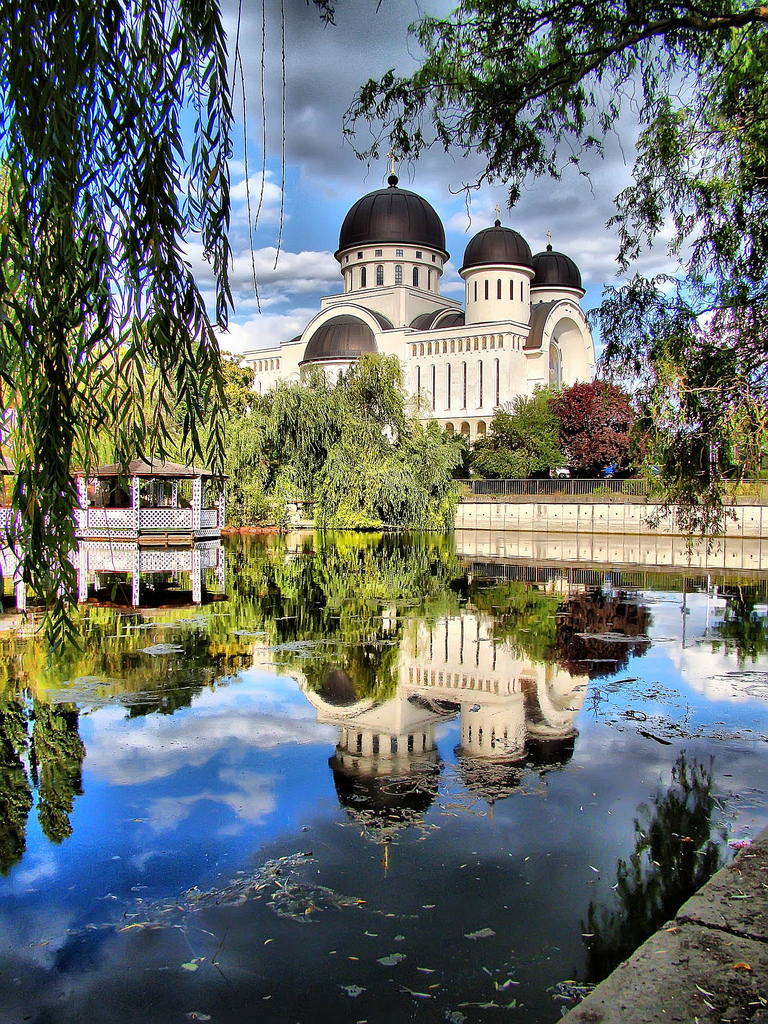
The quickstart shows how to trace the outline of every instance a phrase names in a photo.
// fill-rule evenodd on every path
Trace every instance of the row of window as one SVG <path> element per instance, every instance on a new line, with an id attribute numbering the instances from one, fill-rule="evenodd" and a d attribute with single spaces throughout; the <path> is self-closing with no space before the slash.
<path id="1" fill-rule="evenodd" d="M 420 274 L 420 268 L 414 265 L 411 276 L 412 286 L 417 288 L 421 287 L 420 282 L 424 278 Z M 384 286 L 384 265 L 377 265 L 375 269 L 375 282 L 377 287 Z M 394 286 L 403 286 L 403 266 L 398 264 L 394 269 Z M 367 267 L 363 266 L 360 270 L 359 277 L 359 288 L 364 289 L 368 287 L 367 276 Z M 350 291 L 354 289 L 354 270 L 345 273 L 346 290 Z M 433 284 L 432 269 L 427 269 L 426 274 L 426 290 L 432 290 Z"/>
<path id="2" fill-rule="evenodd" d="M 395 258 L 404 258 L 404 250 L 398 247 L 395 251 Z M 383 258 L 383 249 L 376 249 L 374 252 L 374 258 Z M 415 258 L 419 260 L 423 259 L 423 254 L 421 250 L 415 250 Z M 364 256 L 364 251 L 357 251 L 357 259 L 362 260 Z M 436 254 L 432 254 L 431 258 L 433 263 L 437 263 L 437 258 Z M 345 255 L 345 263 L 349 263 L 350 259 L 350 254 Z"/>
<path id="3" fill-rule="evenodd" d="M 412 344 L 412 357 L 436 354 L 440 354 L 442 344 L 442 354 L 460 352 L 487 350 L 504 349 L 503 335 L 491 335 L 490 337 L 486 336 L 463 339 L 455 339 L 432 342 Z M 520 349 L 520 338 L 512 338 L 512 348 Z"/>
<path id="4" fill-rule="evenodd" d="M 486 278 L 483 283 L 483 294 L 484 300 L 489 300 L 491 291 L 491 282 Z M 496 300 L 502 300 L 503 289 L 502 279 L 497 279 L 496 284 Z M 478 280 L 473 280 L 472 287 L 473 301 L 478 302 Z M 511 278 L 508 283 L 509 285 L 509 300 L 514 301 L 514 282 Z M 524 281 L 520 280 L 520 301 L 525 302 Z M 466 283 L 466 302 L 470 302 L 470 282 Z"/>
<path id="5" fill-rule="evenodd" d="M 416 668 L 415 680 L 416 684 L 435 685 L 444 685 L 453 688 L 467 688 L 499 693 L 499 680 L 477 679 L 473 676 L 463 674 L 440 671 Z M 409 682 L 414 683 L 414 670 L 411 666 L 409 670 Z"/>
<path id="6" fill-rule="evenodd" d="M 274 359 L 254 360 L 253 367 L 256 372 L 261 372 L 280 369 L 280 358 Z"/>
<path id="7" fill-rule="evenodd" d="M 461 362 L 459 369 L 459 384 L 461 399 L 461 408 L 466 410 L 468 395 L 468 367 L 466 362 Z M 478 408 L 482 408 L 484 404 L 484 365 L 482 361 L 478 361 L 475 379 L 475 385 Z M 453 383 L 453 366 L 449 363 L 445 368 L 445 410 L 451 410 Z M 494 408 L 500 404 L 500 363 L 498 357 L 493 364 Z M 436 408 L 436 396 L 437 370 L 434 364 L 429 369 L 429 387 L 431 408 L 433 412 Z M 421 395 L 422 387 L 422 366 L 416 366 L 416 393 Z"/>

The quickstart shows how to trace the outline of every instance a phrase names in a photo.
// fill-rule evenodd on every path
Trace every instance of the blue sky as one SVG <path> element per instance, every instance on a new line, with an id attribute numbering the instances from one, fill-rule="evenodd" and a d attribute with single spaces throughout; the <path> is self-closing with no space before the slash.
<path id="1" fill-rule="evenodd" d="M 391 68 L 406 72 L 414 67 L 419 50 L 406 29 L 422 13 L 447 13 L 453 5 L 436 0 L 418 4 L 413 0 L 338 0 L 335 26 L 324 27 L 304 0 L 286 0 L 286 167 L 284 223 L 280 257 L 275 265 L 281 197 L 281 57 L 280 6 L 277 0 L 264 0 L 266 19 L 264 89 L 267 120 L 267 153 L 264 198 L 253 246 L 262 306 L 259 313 L 252 281 L 243 153 L 242 102 L 234 98 L 238 113 L 231 170 L 233 205 L 232 238 L 235 257 L 232 280 L 236 308 L 221 347 L 234 352 L 268 346 L 294 337 L 318 309 L 320 295 L 341 291 L 341 278 L 333 255 L 344 215 L 358 197 L 385 184 L 389 169 L 384 159 L 369 167 L 357 159 L 342 135 L 342 116 L 362 82 Z M 588 309 L 598 304 L 604 285 L 616 283 L 616 238 L 605 226 L 613 211 L 613 196 L 630 181 L 634 134 L 630 115 L 614 137 L 608 138 L 605 160 L 592 159 L 590 180 L 567 168 L 560 181 L 542 180 L 531 183 L 513 212 L 506 211 L 504 185 L 473 192 L 468 214 L 464 194 L 453 194 L 480 172 L 480 161 L 432 149 L 415 164 L 399 166 L 400 183 L 428 198 L 444 222 L 451 259 L 440 288 L 447 297 L 462 299 L 462 288 L 458 273 L 465 246 L 474 233 L 493 222 L 497 202 L 502 208 L 502 222 L 522 232 L 534 252 L 544 249 L 550 230 L 554 248 L 569 254 L 579 264 L 587 293 L 583 305 Z M 243 0 L 240 36 L 246 85 L 248 153 L 252 214 L 259 199 L 262 178 L 261 0 Z M 662 243 L 638 265 L 646 274 L 669 268 Z M 189 255 L 203 291 L 210 296 L 211 274 L 193 246 Z M 225 24 L 234 41 L 238 0 L 224 0 Z"/>

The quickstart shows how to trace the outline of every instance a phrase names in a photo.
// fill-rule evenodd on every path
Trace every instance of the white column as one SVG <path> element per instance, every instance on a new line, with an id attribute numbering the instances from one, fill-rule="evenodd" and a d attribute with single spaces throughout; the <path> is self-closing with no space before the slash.
<path id="1" fill-rule="evenodd" d="M 140 528 L 140 478 L 137 476 L 131 478 L 131 484 L 132 504 L 134 516 L 134 529 L 138 535 Z"/>
<path id="2" fill-rule="evenodd" d="M 201 478 L 197 477 L 193 479 L 192 488 L 192 525 L 193 533 L 197 533 L 200 529 L 201 525 L 202 489 L 202 483 Z"/>
<path id="3" fill-rule="evenodd" d="M 192 552 L 191 579 L 192 598 L 193 604 L 200 604 L 202 601 L 202 585 L 201 554 L 198 549 L 193 548 Z"/>
<path id="4" fill-rule="evenodd" d="M 78 601 L 83 602 L 87 601 L 88 591 L 88 562 L 87 551 L 82 541 L 78 545 Z"/>
<path id="5" fill-rule="evenodd" d="M 225 567 L 225 550 L 223 546 L 219 546 L 217 553 L 218 558 L 217 565 L 217 580 L 221 593 L 225 594 L 225 584 L 226 580 Z"/>
<path id="6" fill-rule="evenodd" d="M 137 544 L 134 556 L 134 565 L 132 577 L 132 607 L 138 607 L 140 603 L 140 551 Z M 133 479 L 138 482 L 138 477 Z"/>
<path id="7" fill-rule="evenodd" d="M 75 516 L 76 528 L 81 531 L 88 529 L 88 510 L 87 489 L 88 481 L 84 476 L 77 479 L 78 502 L 79 508 L 75 510 Z"/>
<path id="8" fill-rule="evenodd" d="M 19 575 L 15 580 L 15 594 L 17 611 L 26 611 L 26 585 Z"/>
<path id="9" fill-rule="evenodd" d="M 218 526 L 221 530 L 225 525 L 225 502 L 226 498 L 225 491 L 225 482 L 222 480 L 220 487 L 218 506 Z"/>

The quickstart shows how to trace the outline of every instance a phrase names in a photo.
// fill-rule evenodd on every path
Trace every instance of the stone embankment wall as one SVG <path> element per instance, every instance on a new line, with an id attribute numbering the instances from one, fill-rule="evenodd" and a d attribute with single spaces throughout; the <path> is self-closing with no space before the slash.
<path id="1" fill-rule="evenodd" d="M 458 507 L 455 524 L 456 529 L 472 529 L 562 533 L 635 534 L 651 533 L 655 535 L 673 536 L 681 534 L 674 515 L 668 515 L 653 529 L 648 526 L 647 517 L 654 507 L 640 502 L 531 500 L 526 501 L 470 497 L 462 499 Z M 750 504 L 734 506 L 729 510 L 734 514 L 726 519 L 725 537 L 768 537 L 768 506 Z"/>

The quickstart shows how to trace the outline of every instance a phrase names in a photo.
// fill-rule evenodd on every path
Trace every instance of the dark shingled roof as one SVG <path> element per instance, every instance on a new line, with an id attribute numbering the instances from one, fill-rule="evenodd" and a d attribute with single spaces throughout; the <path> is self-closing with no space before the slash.
<path id="1" fill-rule="evenodd" d="M 427 330 L 439 327 L 446 328 L 463 325 L 464 323 L 464 312 L 450 307 L 440 309 L 431 311 L 421 314 L 414 319 L 409 326 L 413 329 L 420 330 Z"/>
<path id="2" fill-rule="evenodd" d="M 536 254 L 532 257 L 535 275 L 530 288 L 543 287 L 567 287 L 577 289 L 583 293 L 580 271 L 574 261 L 565 254 L 553 250 L 549 245 L 546 250 Z"/>
<path id="3" fill-rule="evenodd" d="M 503 226 L 497 221 L 494 226 L 481 230 L 470 241 L 465 250 L 461 271 L 477 266 L 503 264 L 533 268 L 533 260 L 530 248 L 523 236 L 513 229 Z"/>
<path id="4" fill-rule="evenodd" d="M 168 478 L 174 479 L 183 478 L 210 478 L 215 475 L 208 467 L 190 466 L 157 459 L 148 461 L 141 459 L 130 460 L 126 468 L 121 464 L 108 464 L 90 468 L 90 478 L 124 476 L 131 477 Z M 79 469 L 74 474 L 77 478 L 85 475 L 84 470 Z"/>
<path id="5" fill-rule="evenodd" d="M 351 314 L 340 314 L 321 325 L 315 330 L 305 348 L 303 363 L 323 361 L 346 360 L 356 359 L 367 353 L 373 354 L 378 351 L 373 330 L 363 320 Z"/>
<path id="6" fill-rule="evenodd" d="M 445 248 L 445 232 L 439 217 L 431 205 L 420 196 L 410 191 L 397 187 L 397 178 L 393 175 L 390 179 L 390 186 L 370 193 L 358 200 L 347 213 L 340 231 L 338 252 L 351 247 L 377 243 L 402 243 L 430 248 L 439 251 L 447 258 L 448 254 Z"/>

